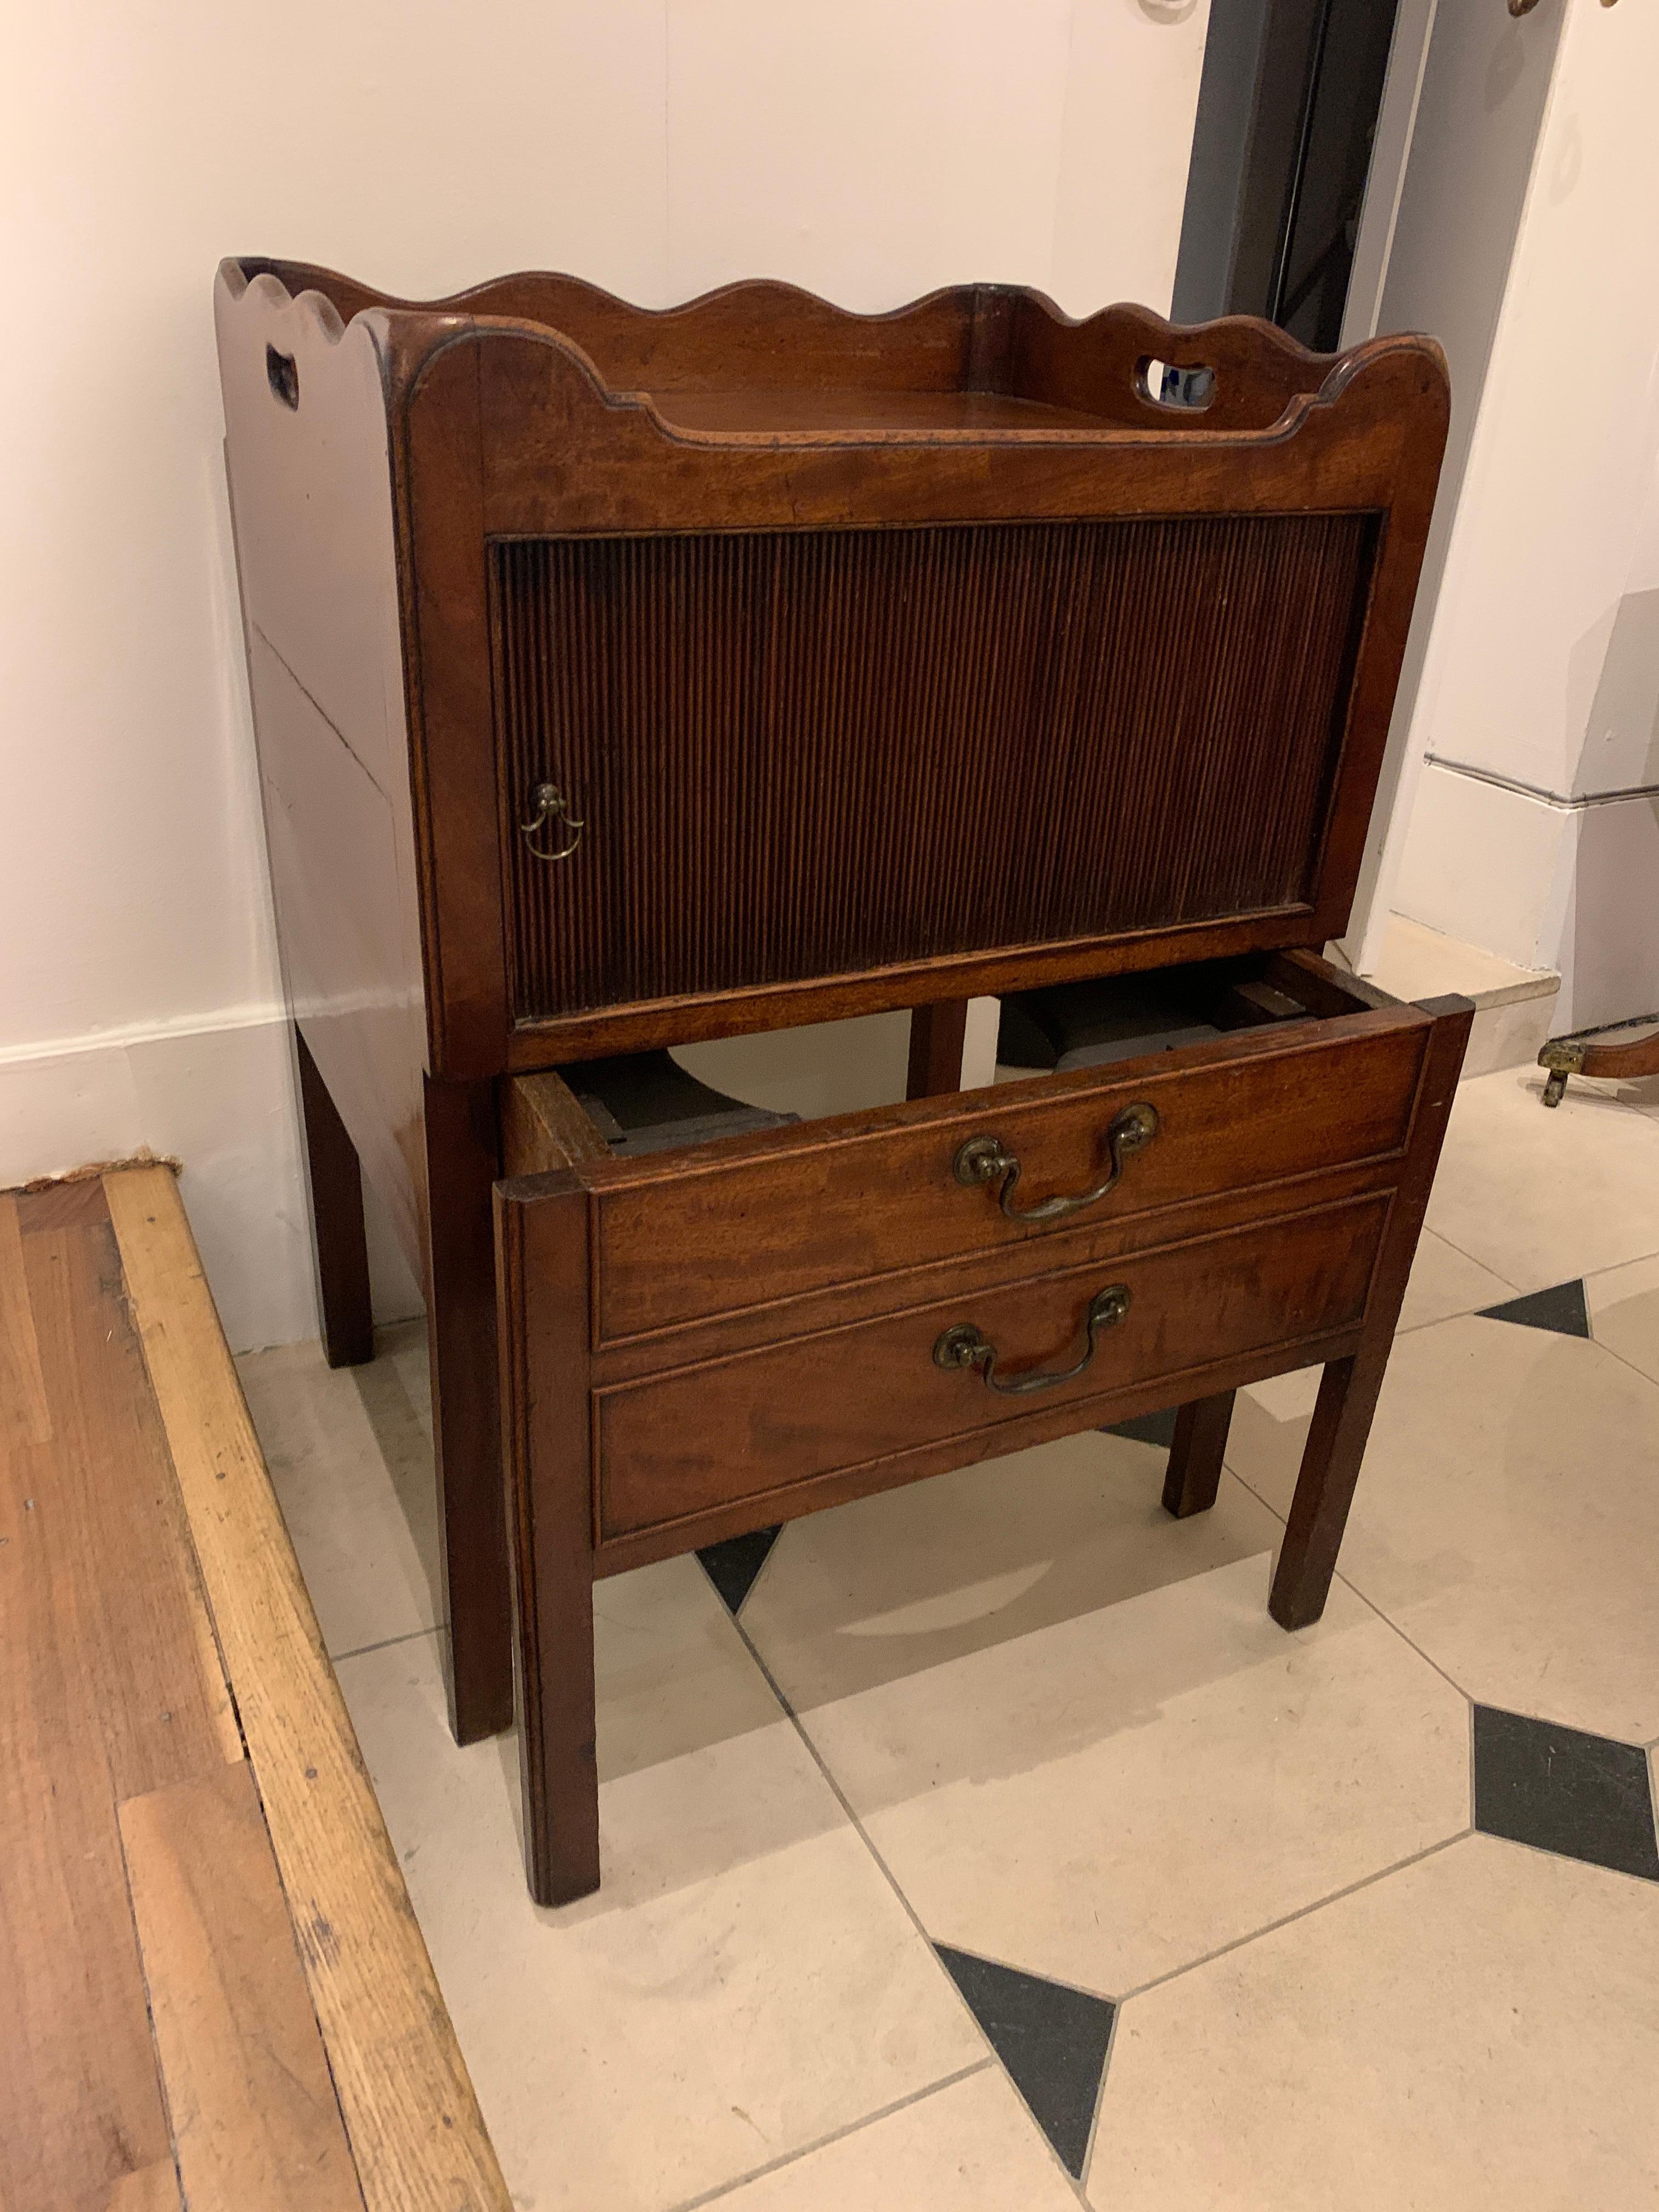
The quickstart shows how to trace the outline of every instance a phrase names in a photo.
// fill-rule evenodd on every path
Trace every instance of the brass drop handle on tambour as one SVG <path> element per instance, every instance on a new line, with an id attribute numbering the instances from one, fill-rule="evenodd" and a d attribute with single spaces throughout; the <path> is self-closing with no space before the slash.
<path id="1" fill-rule="evenodd" d="M 954 1171 L 957 1181 L 966 1186 L 988 1184 L 1002 1176 L 1000 1206 L 1008 1219 L 1024 1224 L 1042 1224 L 1062 1218 L 1097 1203 L 1115 1188 L 1122 1176 L 1126 1158 L 1148 1146 L 1158 1133 L 1159 1117 L 1152 1105 L 1142 1102 L 1125 1109 L 1115 1117 L 1105 1133 L 1109 1170 L 1103 1180 L 1085 1193 L 1049 1198 L 1027 1208 L 1017 1208 L 1011 1201 L 1022 1172 L 1022 1162 L 995 1136 L 980 1136 L 965 1141 L 955 1155 Z"/>
<path id="2" fill-rule="evenodd" d="M 1091 1364 L 1101 1332 L 1121 1322 L 1128 1312 L 1132 1297 L 1128 1286 L 1119 1284 L 1103 1289 L 1091 1299 L 1087 1314 L 1087 1343 L 1081 1358 L 1073 1365 L 1060 1371 L 1025 1373 L 1001 1381 L 995 1374 L 1000 1352 L 973 1323 L 957 1324 L 945 1330 L 935 1342 L 933 1355 L 935 1364 L 946 1370 L 981 1370 L 984 1386 L 1000 1395 L 1023 1395 L 1058 1386 L 1079 1377 Z"/>
<path id="3" fill-rule="evenodd" d="M 568 799 L 559 788 L 550 781 L 536 785 L 531 794 L 532 817 L 519 825 L 530 851 L 540 860 L 558 861 L 568 859 L 580 844 L 586 821 L 571 814 Z M 562 842 L 551 850 L 538 841 L 550 823 L 558 823 Z"/>

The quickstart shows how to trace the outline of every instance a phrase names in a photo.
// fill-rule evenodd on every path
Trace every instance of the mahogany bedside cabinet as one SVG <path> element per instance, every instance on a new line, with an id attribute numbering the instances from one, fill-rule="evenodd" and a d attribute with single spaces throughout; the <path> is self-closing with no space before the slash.
<path id="1" fill-rule="evenodd" d="M 513 1723 L 517 1665 L 531 1887 L 554 1903 L 599 1881 L 592 1634 L 592 1578 L 1021 1446 L 1177 1405 L 1164 1503 L 1182 1516 L 1214 1501 L 1235 1389 L 1297 1365 L 1325 1369 L 1269 1604 L 1287 1629 L 1320 1617 L 1389 1352 L 1468 1032 L 1466 1002 L 1398 1006 L 1317 956 L 1346 924 L 1374 796 L 1446 435 L 1446 368 L 1431 340 L 1390 337 L 1325 358 L 1249 319 L 1182 330 L 1127 306 L 1073 324 L 1032 292 L 969 286 L 864 318 L 777 283 L 738 284 L 672 312 L 641 311 L 569 276 L 520 274 L 436 304 L 399 303 L 325 270 L 251 258 L 222 264 L 216 290 L 229 474 L 268 842 L 300 1071 L 328 1358 L 372 1356 L 360 1173 L 377 1186 L 427 1292 L 456 1734 L 466 1741 Z M 669 1055 L 691 1041 L 910 1007 L 910 1097 L 825 1121 L 786 1121 L 712 1093 Z M 1004 1056 L 1036 1072 L 980 1092 L 959 1091 L 963 1012 L 970 994 L 1003 1000 Z"/>

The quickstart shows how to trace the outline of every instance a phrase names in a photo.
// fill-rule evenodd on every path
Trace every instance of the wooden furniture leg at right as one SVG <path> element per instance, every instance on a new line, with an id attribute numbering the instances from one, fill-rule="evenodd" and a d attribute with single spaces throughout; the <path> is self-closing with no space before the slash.
<path id="1" fill-rule="evenodd" d="M 1236 1393 L 1230 1391 L 1185 1404 L 1179 1408 L 1166 1473 L 1162 1501 L 1165 1510 L 1176 1517 L 1187 1517 L 1212 1508 L 1216 1500 Z"/>
<path id="2" fill-rule="evenodd" d="M 512 1182 L 498 1186 L 495 1199 L 501 1376 L 501 1422 L 508 1454 L 508 1486 L 514 1533 L 514 1589 L 521 1655 L 520 1745 L 526 1872 L 532 1898 L 544 1906 L 567 1903 L 598 1889 L 600 1880 L 595 1713 L 592 1589 L 592 1497 L 589 1461 L 586 1199 L 573 1178 L 569 1190 L 550 1203 L 524 1204 Z M 557 1406 L 555 1420 L 527 1419 L 528 1407 Z"/>
<path id="3" fill-rule="evenodd" d="M 302 1117 L 313 1228 L 313 1243 L 325 1357 L 331 1368 L 366 1363 L 375 1356 L 360 1164 L 355 1147 L 300 1030 L 295 1026 Z"/>
<path id="4" fill-rule="evenodd" d="M 1425 1055 L 1407 1164 L 1396 1193 L 1372 1291 L 1364 1340 L 1358 1352 L 1325 1368 L 1270 1595 L 1269 1611 L 1281 1626 L 1293 1631 L 1313 1624 L 1322 1615 L 1366 1445 L 1461 1070 L 1474 1010 L 1466 1000 L 1447 999 L 1423 1003 L 1437 1018 Z"/>

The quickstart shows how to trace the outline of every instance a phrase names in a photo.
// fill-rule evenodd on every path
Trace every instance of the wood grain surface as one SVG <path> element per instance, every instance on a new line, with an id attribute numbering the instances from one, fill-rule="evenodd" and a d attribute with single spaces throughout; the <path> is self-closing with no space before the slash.
<path id="1" fill-rule="evenodd" d="M 515 823 L 534 812 L 531 793 L 549 778 L 571 795 L 585 830 L 568 860 L 552 866 L 509 835 L 511 1002 L 516 1021 L 1066 939 L 1095 940 L 1314 902 L 1357 635 L 1373 564 L 1370 519 L 1358 514 L 1042 522 L 986 527 L 514 541 L 491 548 L 497 713 L 507 805 Z"/>
<path id="2" fill-rule="evenodd" d="M 169 1170 L 155 1167 L 0 1197 L 0 1307 L 8 1357 L 0 1380 L 0 2204 L 6 2212 L 506 2212 L 507 2197 L 293 1561 Z"/>
<path id="3" fill-rule="evenodd" d="M 128 1290 L 242 1727 L 368 2209 L 507 2207 L 507 2193 L 275 1499 L 172 1176 L 143 1170 L 106 1180 Z"/>
<path id="4" fill-rule="evenodd" d="M 126 1799 L 119 1807 L 119 1826 L 158 2057 L 165 2084 L 179 2176 L 190 2212 L 240 2212 L 240 2207 L 281 2207 L 289 2212 L 362 2212 L 362 2200 L 254 1781 L 245 1760 L 208 1778 Z"/>
<path id="5" fill-rule="evenodd" d="M 997 1346 L 999 1379 L 1069 1371 L 1086 1350 L 1085 1314 L 1093 1296 L 1113 1282 L 1127 1285 L 1133 1303 L 1074 1379 L 1043 1389 L 1043 1404 L 1070 1406 L 1076 1428 L 1091 1425 L 1087 1401 L 1127 1384 L 1190 1374 L 1248 1352 L 1268 1355 L 1360 1322 L 1389 1203 L 1385 1194 L 1123 1259 L 1109 1273 L 1094 1265 L 1050 1273 L 1037 1244 L 1024 1247 L 1025 1268 L 1006 1285 L 696 1365 L 593 1394 L 600 1534 L 607 1539 L 692 1516 L 738 1498 L 765 1495 L 838 1471 L 870 1471 L 911 1449 L 952 1442 L 1018 1419 L 1033 1401 L 992 1390 L 976 1371 L 944 1371 L 932 1357 L 940 1334 L 954 1324 L 972 1324 Z"/>
<path id="6" fill-rule="evenodd" d="M 595 1199 L 597 1341 L 607 1345 L 845 1281 L 861 1281 L 945 1257 L 1048 1243 L 1085 1221 L 1143 1217 L 1194 1197 L 1255 1189 L 1273 1211 L 1273 1186 L 1311 1171 L 1395 1154 L 1406 1140 L 1426 1031 L 1419 1016 L 1406 1010 L 1239 1032 L 1213 1045 L 1185 1048 L 1126 1073 L 1120 1066 L 1047 1077 L 987 1092 L 880 1109 L 635 1161 L 598 1162 L 582 1171 Z M 1144 1102 L 1161 1116 L 1157 1137 L 1125 1159 L 1121 1182 L 1095 1207 L 1062 1224 L 1011 1221 L 999 1206 L 1000 1182 L 963 1187 L 952 1170 L 960 1146 L 978 1136 L 996 1136 L 1022 1163 L 1019 1203 L 1090 1190 L 1107 1172 L 1107 1133 L 1119 1112 Z"/>

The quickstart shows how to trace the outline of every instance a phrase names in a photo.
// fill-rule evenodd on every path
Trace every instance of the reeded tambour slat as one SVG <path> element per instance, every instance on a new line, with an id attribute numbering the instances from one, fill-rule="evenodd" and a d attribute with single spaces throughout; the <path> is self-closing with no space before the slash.
<path id="1" fill-rule="evenodd" d="M 1285 908 L 1312 895 L 1371 563 L 1373 520 L 1352 514 L 500 542 L 492 547 L 496 712 L 509 809 L 550 779 L 587 825 L 580 852 L 556 866 L 537 860 L 509 824 L 513 1013 L 519 1019 Z"/>

